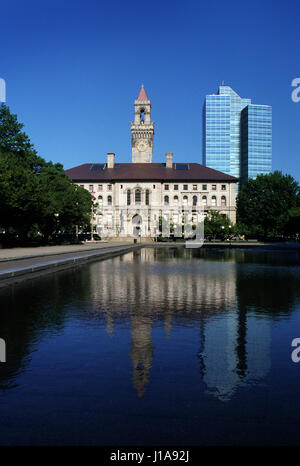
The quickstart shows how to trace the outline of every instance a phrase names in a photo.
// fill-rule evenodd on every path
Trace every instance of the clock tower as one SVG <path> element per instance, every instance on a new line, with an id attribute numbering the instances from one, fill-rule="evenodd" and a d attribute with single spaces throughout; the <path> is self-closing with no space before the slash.
<path id="1" fill-rule="evenodd" d="M 134 122 L 131 122 L 131 129 L 132 159 L 132 163 L 152 163 L 153 142 L 154 130 L 154 124 L 151 120 L 151 103 L 147 96 L 143 84 L 137 98 L 134 103 Z"/>

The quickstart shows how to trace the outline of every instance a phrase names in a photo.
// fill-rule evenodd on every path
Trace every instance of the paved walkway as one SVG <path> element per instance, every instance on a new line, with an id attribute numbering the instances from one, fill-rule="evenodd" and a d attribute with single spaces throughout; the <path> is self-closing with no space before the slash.
<path id="1" fill-rule="evenodd" d="M 106 242 L 102 241 L 104 242 L 86 243 L 75 245 L 68 245 L 46 246 L 33 247 L 13 248 L 0 249 L 0 264 L 2 260 L 3 261 L 12 260 L 23 258 L 30 258 L 40 256 L 44 256 L 63 254 L 74 252 L 79 252 L 88 251 L 105 248 L 121 246 L 128 246 L 132 243 L 126 242 Z"/>
<path id="2" fill-rule="evenodd" d="M 34 248 L 20 248 L 13 250 L 1 250 L 6 251 L 14 252 L 13 257 L 0 260 L 0 286 L 16 281 L 23 280 L 24 276 L 35 276 L 47 272 L 70 267 L 94 260 L 100 260 L 104 258 L 114 257 L 123 253 L 129 252 L 139 247 L 139 245 L 126 242 L 122 243 L 102 243 L 97 245 L 93 244 L 86 245 L 64 246 L 58 246 Z M 25 251 L 28 256 L 23 256 Z"/>

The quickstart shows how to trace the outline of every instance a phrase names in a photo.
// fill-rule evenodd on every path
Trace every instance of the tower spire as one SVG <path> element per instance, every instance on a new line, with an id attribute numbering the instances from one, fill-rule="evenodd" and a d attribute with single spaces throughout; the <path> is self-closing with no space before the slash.
<path id="1" fill-rule="evenodd" d="M 148 98 L 143 84 L 142 83 L 141 87 L 137 100 L 141 101 L 142 100 L 149 100 Z"/>

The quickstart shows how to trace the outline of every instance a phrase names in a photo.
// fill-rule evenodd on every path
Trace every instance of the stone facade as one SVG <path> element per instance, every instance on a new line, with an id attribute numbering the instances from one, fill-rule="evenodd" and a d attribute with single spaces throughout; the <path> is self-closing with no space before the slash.
<path id="1" fill-rule="evenodd" d="M 206 216 L 210 210 L 216 210 L 225 215 L 235 224 L 236 218 L 236 208 L 235 183 L 229 182 L 188 182 L 181 182 L 173 181 L 159 182 L 153 181 L 131 181 L 89 183 L 77 183 L 83 187 L 89 190 L 93 196 L 95 204 L 93 223 L 95 228 L 102 237 L 120 237 L 121 228 L 127 237 L 138 236 L 145 238 L 153 238 L 158 227 L 159 217 L 169 214 L 172 223 L 179 221 L 181 214 L 184 210 L 190 211 L 192 216 L 197 213 Z"/>

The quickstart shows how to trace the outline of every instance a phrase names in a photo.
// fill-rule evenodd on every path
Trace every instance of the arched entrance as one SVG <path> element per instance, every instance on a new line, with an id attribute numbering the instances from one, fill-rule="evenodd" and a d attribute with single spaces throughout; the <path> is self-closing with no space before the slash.
<path id="1" fill-rule="evenodd" d="M 142 221 L 142 219 L 141 215 L 137 214 L 135 214 L 132 219 L 132 232 L 134 237 L 137 238 L 141 235 Z"/>

